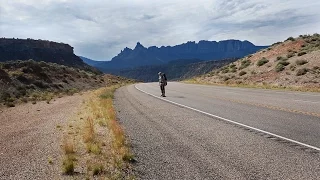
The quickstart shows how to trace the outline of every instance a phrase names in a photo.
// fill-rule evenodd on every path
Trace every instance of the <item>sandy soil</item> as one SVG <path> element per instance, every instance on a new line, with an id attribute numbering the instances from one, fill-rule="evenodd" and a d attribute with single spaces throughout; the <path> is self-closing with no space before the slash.
<path id="1" fill-rule="evenodd" d="M 67 128 L 67 124 L 70 119 L 74 117 L 79 108 L 86 96 L 84 95 L 74 94 L 76 95 L 56 99 L 48 104 L 45 102 L 39 102 L 34 105 L 30 103 L 21 105 L 11 108 L 0 108 L 0 179 L 59 179 L 63 178 L 62 173 L 62 149 L 61 147 L 63 135 L 63 130 Z"/>

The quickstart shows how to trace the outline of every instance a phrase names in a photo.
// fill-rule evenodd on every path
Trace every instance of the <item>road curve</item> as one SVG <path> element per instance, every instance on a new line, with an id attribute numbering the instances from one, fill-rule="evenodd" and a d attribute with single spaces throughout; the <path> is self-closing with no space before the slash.
<path id="1" fill-rule="evenodd" d="M 320 152 L 277 138 L 214 118 L 192 110 L 166 102 L 146 94 L 136 89 L 134 85 L 117 89 L 115 96 L 115 106 L 119 120 L 123 126 L 136 156 L 137 162 L 135 166 L 138 178 L 143 179 L 317 179 L 320 175 Z M 311 93 L 302 93 L 231 88 L 183 84 L 179 83 L 170 83 L 167 87 L 167 95 L 166 99 L 226 118 L 238 121 L 260 129 L 268 130 L 276 134 L 319 147 L 319 120 L 318 113 L 319 95 Z M 158 96 L 160 90 L 156 83 L 135 85 L 141 90 Z M 305 101 L 316 102 L 306 108 Z M 299 103 L 289 104 L 293 101 Z"/>

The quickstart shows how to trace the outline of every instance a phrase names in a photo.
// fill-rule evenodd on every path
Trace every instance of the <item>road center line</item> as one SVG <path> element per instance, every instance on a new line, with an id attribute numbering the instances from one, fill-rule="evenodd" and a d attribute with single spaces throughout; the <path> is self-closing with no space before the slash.
<path id="1" fill-rule="evenodd" d="M 140 89 L 135 85 L 134 86 L 135 88 L 140 91 L 144 93 L 159 99 L 185 108 L 190 109 L 197 112 L 207 115 L 212 117 L 217 118 L 224 121 L 234 124 L 247 128 L 270 135 L 274 137 L 275 137 L 297 144 L 319 151 L 320 151 L 320 148 L 310 145 L 304 143 L 288 138 L 263 130 L 250 126 L 244 124 L 231 120 L 215 115 L 199 110 L 185 105 L 181 104 L 162 98 L 159 97 L 147 92 Z"/>

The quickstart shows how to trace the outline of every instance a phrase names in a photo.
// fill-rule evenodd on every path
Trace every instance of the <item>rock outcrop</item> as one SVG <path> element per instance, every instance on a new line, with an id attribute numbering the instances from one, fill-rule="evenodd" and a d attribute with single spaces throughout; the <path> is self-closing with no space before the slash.
<path id="1" fill-rule="evenodd" d="M 38 61 L 50 62 L 68 66 L 90 71 L 94 72 L 98 72 L 96 69 L 89 66 L 82 61 L 79 57 L 74 54 L 73 49 L 74 48 L 67 44 L 43 40 L 23 39 L 18 39 L 0 38 L 0 62 L 15 60 L 27 60 L 32 59 Z"/>

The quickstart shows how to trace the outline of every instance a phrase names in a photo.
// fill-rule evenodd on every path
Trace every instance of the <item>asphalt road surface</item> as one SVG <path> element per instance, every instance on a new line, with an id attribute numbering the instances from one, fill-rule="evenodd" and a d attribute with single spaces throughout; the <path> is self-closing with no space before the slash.
<path id="1" fill-rule="evenodd" d="M 115 93 L 115 105 L 118 117 L 124 128 L 137 161 L 134 165 L 138 178 L 143 179 L 320 179 L 320 154 L 318 150 L 320 146 L 320 93 L 311 93 L 235 88 L 187 84 L 170 82 L 166 88 L 166 98 L 161 98 L 158 83 L 150 83 L 133 85 L 121 88 Z"/>

